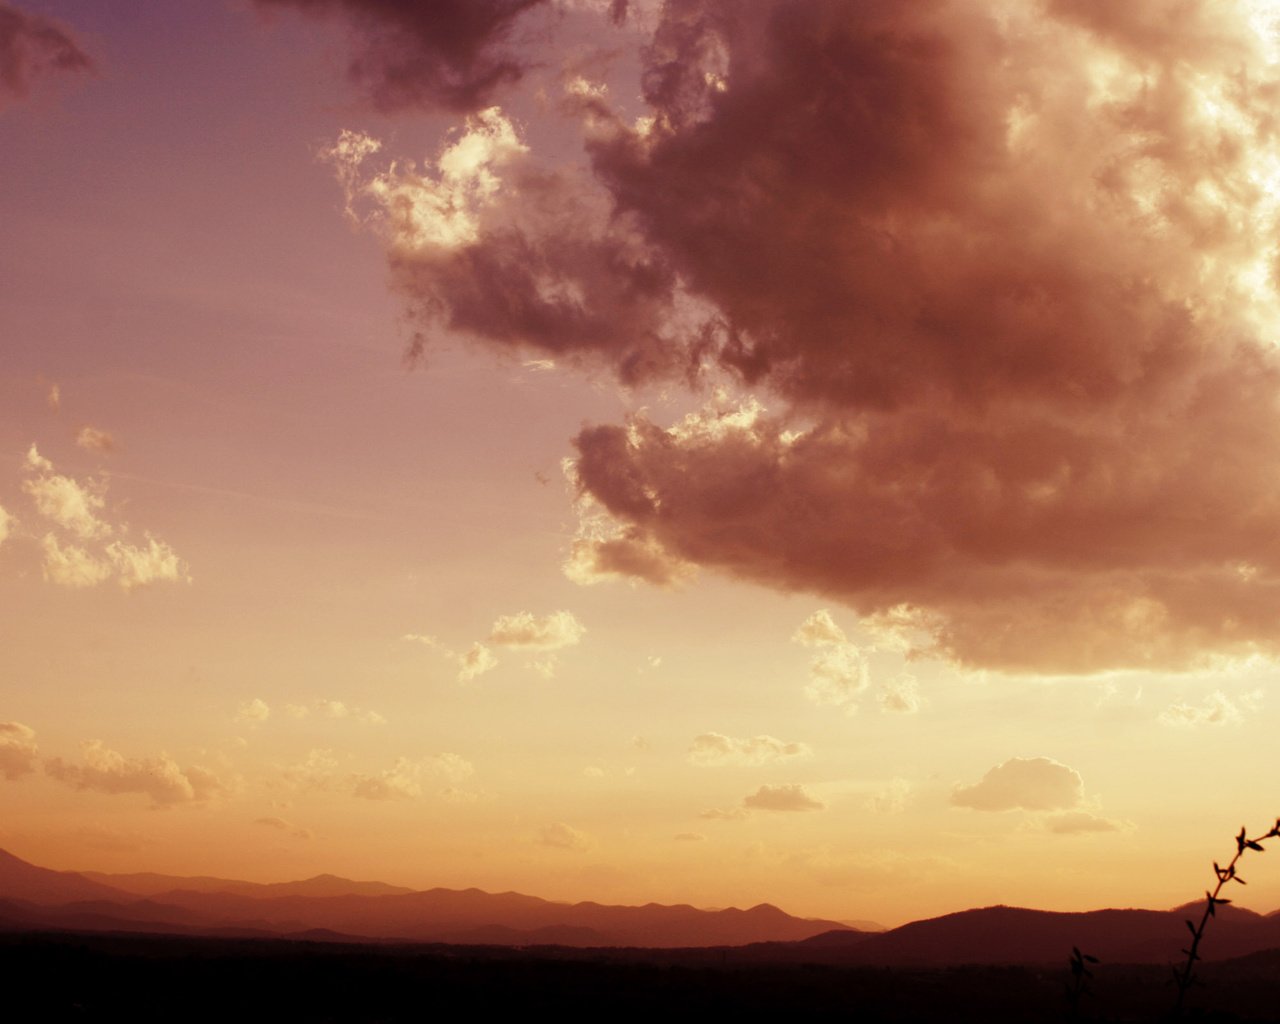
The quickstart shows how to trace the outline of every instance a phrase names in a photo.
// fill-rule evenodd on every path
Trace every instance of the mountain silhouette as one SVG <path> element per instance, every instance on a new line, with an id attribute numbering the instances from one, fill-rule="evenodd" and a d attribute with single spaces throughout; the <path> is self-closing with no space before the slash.
<path id="1" fill-rule="evenodd" d="M 856 941 L 843 933 L 815 936 L 803 944 L 814 959 L 830 963 L 903 967 L 1061 963 L 1074 945 L 1107 963 L 1170 963 L 1187 942 L 1186 917 L 1199 917 L 1203 903 L 1175 910 L 1109 909 L 1087 912 L 1053 912 L 1003 906 L 974 909 L 910 923 L 883 933 L 863 936 Z M 1204 958 L 1220 960 L 1280 947 L 1280 919 L 1226 906 L 1218 910 L 1201 949 Z"/>
<path id="2" fill-rule="evenodd" d="M 493 894 L 477 889 L 414 891 L 377 882 L 357 882 L 326 874 L 298 882 L 263 884 L 207 877 L 187 878 L 149 873 L 117 875 L 52 872 L 4 853 L 0 869 L 0 918 L 16 926 L 98 931 L 167 931 L 176 934 L 335 934 L 346 938 L 465 944 L 656 947 L 743 946 L 751 943 L 793 941 L 845 927 L 834 921 L 800 919 L 766 903 L 747 909 L 702 910 L 689 905 L 610 906 L 592 902 L 560 903 L 512 892 Z"/>
<path id="3" fill-rule="evenodd" d="M 878 932 L 859 931 L 834 921 L 801 919 L 770 905 L 712 910 L 680 905 L 615 906 L 593 902 L 561 903 L 514 892 L 490 893 L 475 888 L 414 890 L 322 874 L 302 881 L 265 884 L 207 877 L 186 878 L 152 873 L 118 875 L 51 871 L 0 851 L 0 931 L 57 930 L 237 937 L 287 937 L 336 942 L 392 942 L 523 947 L 552 946 L 585 949 L 607 947 L 712 953 L 738 963 L 784 962 L 897 968 L 1061 964 L 1074 945 L 1109 964 L 1169 964 L 1186 943 L 1186 918 L 1198 919 L 1204 905 L 1196 902 L 1173 910 L 1113 909 L 1070 913 L 1001 906 L 960 911 Z M 1280 948 L 1280 916 L 1221 906 L 1200 950 L 1205 959 L 1219 961 Z"/>
<path id="4" fill-rule="evenodd" d="M 0 849 L 0 898 L 10 897 L 50 905 L 56 905 L 88 900 L 110 900 L 129 897 L 116 889 L 92 880 L 76 872 L 56 871 L 36 866 Z"/>
<path id="5" fill-rule="evenodd" d="M 254 897 L 266 897 L 296 895 L 314 896 L 407 894 L 414 890 L 378 881 L 356 881 L 329 874 L 323 874 L 299 881 L 271 883 L 258 883 L 205 876 L 189 877 L 150 873 L 115 874 L 87 871 L 81 873 L 85 878 L 126 892 L 144 896 L 153 896 L 178 889 L 205 892 L 222 892 Z"/>

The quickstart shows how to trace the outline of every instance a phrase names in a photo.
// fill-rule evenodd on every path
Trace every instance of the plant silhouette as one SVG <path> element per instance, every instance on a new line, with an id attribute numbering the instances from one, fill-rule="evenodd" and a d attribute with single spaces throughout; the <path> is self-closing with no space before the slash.
<path id="1" fill-rule="evenodd" d="M 1263 841 L 1280 835 L 1280 817 L 1274 826 L 1267 832 L 1252 839 L 1248 838 L 1246 830 L 1243 826 L 1235 839 L 1237 847 L 1236 853 L 1226 867 L 1222 867 L 1215 861 L 1213 866 L 1217 881 L 1212 892 L 1206 890 L 1206 904 L 1198 924 L 1187 918 L 1185 923 L 1192 936 L 1190 946 L 1181 950 L 1188 957 L 1182 967 L 1174 969 L 1174 976 L 1177 987 L 1177 996 L 1174 1008 L 1175 1017 L 1181 1014 L 1186 994 L 1193 982 L 1195 963 L 1200 959 L 1199 950 L 1209 920 L 1216 916 L 1216 906 L 1231 904 L 1231 900 L 1220 895 L 1227 882 L 1246 883 L 1237 873 L 1237 864 L 1247 850 L 1264 852 Z"/>
<path id="2" fill-rule="evenodd" d="M 1069 1008 L 1069 1018 L 1075 1020 L 1079 1018 L 1080 1003 L 1083 996 L 1091 994 L 1089 983 L 1093 975 L 1086 965 L 1099 963 L 1098 958 L 1084 953 L 1074 945 L 1069 963 L 1072 979 L 1067 989 L 1067 997 Z"/>

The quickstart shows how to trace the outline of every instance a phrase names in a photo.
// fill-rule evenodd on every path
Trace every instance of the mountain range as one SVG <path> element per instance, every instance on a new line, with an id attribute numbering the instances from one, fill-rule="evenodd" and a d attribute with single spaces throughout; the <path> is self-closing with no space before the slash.
<path id="1" fill-rule="evenodd" d="M 476 889 L 414 891 L 377 882 L 358 882 L 326 874 L 300 882 L 262 884 L 205 877 L 189 878 L 151 874 L 118 875 L 51 871 L 0 850 L 0 929 L 56 928 L 61 930 L 171 932 L 175 934 L 278 935 L 464 944 L 670 947 L 735 946 L 758 942 L 789 942 L 848 927 L 836 921 L 800 919 L 765 903 L 748 909 L 701 910 L 687 905 L 609 906 L 591 902 L 564 904 L 512 892 L 493 894 Z"/>
<path id="2" fill-rule="evenodd" d="M 691 951 L 714 946 L 722 960 L 897 967 L 1061 963 L 1075 946 L 1108 963 L 1174 963 L 1187 939 L 1185 919 L 1199 914 L 1198 904 L 1170 910 L 1114 909 L 1069 913 L 999 906 L 961 911 L 879 932 L 851 928 L 836 921 L 796 918 L 766 903 L 747 909 L 704 910 L 687 905 L 610 906 L 592 902 L 560 903 L 512 892 L 494 894 L 475 889 L 412 889 L 323 875 L 302 881 L 268 884 L 204 877 L 52 871 L 0 850 L 0 931 L 130 932 L 233 937 L 283 937 L 325 941 L 440 943 L 459 945 L 601 947 Z M 1229 959 L 1280 947 L 1280 914 L 1263 915 L 1229 906 L 1219 908 L 1201 951 L 1206 959 Z"/>

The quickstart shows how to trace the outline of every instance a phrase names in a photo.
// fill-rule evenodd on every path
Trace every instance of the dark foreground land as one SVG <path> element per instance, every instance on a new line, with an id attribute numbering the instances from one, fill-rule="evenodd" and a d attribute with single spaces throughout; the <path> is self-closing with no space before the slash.
<path id="1" fill-rule="evenodd" d="M 193 1020 L 426 1021 L 501 1014 L 505 1019 L 599 1020 L 673 1018 L 953 1022 L 1068 1021 L 1067 964 L 1036 967 L 877 968 L 745 961 L 731 950 L 679 951 L 377 945 L 280 940 L 53 933 L 0 934 L 0 957 L 9 1000 L 21 1003 L 27 1020 Z M 1280 1021 L 1280 950 L 1204 966 L 1188 1019 L 1207 1021 Z M 1165 1019 L 1174 995 L 1167 967 L 1100 965 L 1077 1020 L 1148 1021 Z"/>

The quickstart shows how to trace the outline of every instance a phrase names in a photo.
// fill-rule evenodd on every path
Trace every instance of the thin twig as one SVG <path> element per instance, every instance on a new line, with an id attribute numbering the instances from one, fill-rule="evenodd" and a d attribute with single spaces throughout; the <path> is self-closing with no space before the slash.
<path id="1" fill-rule="evenodd" d="M 1215 916 L 1216 906 L 1231 904 L 1231 900 L 1220 895 L 1223 888 L 1230 881 L 1245 884 L 1236 872 L 1236 865 L 1247 849 L 1264 853 L 1263 841 L 1280 835 L 1280 818 L 1268 832 L 1253 839 L 1248 838 L 1244 826 L 1236 837 L 1237 851 L 1227 866 L 1223 868 L 1215 861 L 1213 867 L 1218 881 L 1212 892 L 1206 891 L 1206 904 L 1198 924 L 1187 918 L 1185 922 L 1193 937 L 1190 947 L 1182 950 L 1188 957 L 1181 969 L 1173 968 L 1178 991 L 1174 1011 L 1175 1016 L 1180 1015 L 1186 993 L 1192 984 L 1194 965 L 1200 958 L 1198 951 L 1210 918 Z"/>

